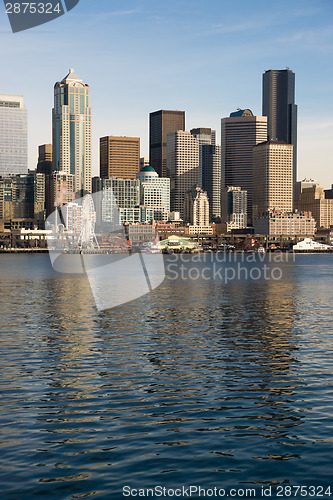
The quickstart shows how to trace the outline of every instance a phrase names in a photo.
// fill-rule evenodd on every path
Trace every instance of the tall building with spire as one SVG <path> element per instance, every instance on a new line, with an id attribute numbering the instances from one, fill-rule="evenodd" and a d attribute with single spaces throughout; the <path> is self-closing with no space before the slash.
<path id="1" fill-rule="evenodd" d="M 89 86 L 75 74 L 72 68 L 61 82 L 57 82 L 54 87 L 53 132 L 53 162 L 54 170 L 63 172 L 74 175 L 74 187 L 75 193 L 78 197 L 91 192 L 91 165 L 92 161 L 91 142 L 91 109 L 89 105 Z"/>

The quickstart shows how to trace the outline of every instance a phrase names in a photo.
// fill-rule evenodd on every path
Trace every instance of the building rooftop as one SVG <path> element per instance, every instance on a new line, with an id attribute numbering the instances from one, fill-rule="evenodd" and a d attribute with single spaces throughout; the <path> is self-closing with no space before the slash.
<path id="1" fill-rule="evenodd" d="M 268 140 L 263 142 L 262 142 L 255 145 L 255 147 L 257 146 L 261 146 L 266 144 L 268 145 L 272 144 L 273 145 L 290 145 L 288 146 L 292 145 L 284 141 L 276 140 Z"/>
<path id="2" fill-rule="evenodd" d="M 140 173 L 147 173 L 156 174 L 157 176 L 156 170 L 155 172 L 154 168 L 149 165 L 147 165 L 145 166 L 140 169 Z"/>
<path id="3" fill-rule="evenodd" d="M 83 80 L 76 75 L 74 71 L 74 69 L 69 69 L 69 73 L 65 76 L 61 83 L 66 83 L 68 81 L 76 81 L 83 82 Z"/>
<path id="4" fill-rule="evenodd" d="M 250 116 L 254 116 L 251 110 L 250 109 L 246 109 L 242 110 L 243 109 L 238 109 L 236 112 L 230 113 L 230 117 L 237 117 Z"/>

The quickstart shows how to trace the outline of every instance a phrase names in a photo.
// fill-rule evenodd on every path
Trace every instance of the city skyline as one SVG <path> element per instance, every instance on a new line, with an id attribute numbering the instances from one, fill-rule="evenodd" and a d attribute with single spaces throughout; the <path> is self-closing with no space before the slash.
<path id="1" fill-rule="evenodd" d="M 36 168 L 38 145 L 51 142 L 52 85 L 71 67 L 90 85 L 93 116 L 93 176 L 98 172 L 98 140 L 105 135 L 140 136 L 142 145 L 141 156 L 148 156 L 149 113 L 159 109 L 177 109 L 186 111 L 186 130 L 197 127 L 209 127 L 216 130 L 219 138 L 219 121 L 238 107 L 252 109 L 254 114 L 261 115 L 262 74 L 269 69 L 283 69 L 288 65 L 296 75 L 296 101 L 299 109 L 298 132 L 298 179 L 315 175 L 323 186 L 329 187 L 331 183 L 330 144 L 333 128 L 333 120 L 328 106 L 332 85 L 332 70 L 326 62 L 333 43 L 331 24 L 332 5 L 329 1 L 280 2 L 278 8 L 268 5 L 263 13 L 261 3 L 236 2 L 233 6 L 223 5 L 218 1 L 212 0 L 203 5 L 196 1 L 177 3 L 173 1 L 163 5 L 151 1 L 127 2 L 121 6 L 101 0 L 97 6 L 82 1 L 71 13 L 42 27 L 13 35 L 3 8 L 0 24 L 2 43 L 7 47 L 3 54 L 3 66 L 11 69 L 2 76 L 1 93 L 23 94 L 29 114 L 29 168 Z M 84 29 L 87 49 L 82 51 L 79 34 Z M 60 50 L 54 51 L 55 36 Z M 130 76 L 136 72 L 138 77 L 134 79 Z"/>

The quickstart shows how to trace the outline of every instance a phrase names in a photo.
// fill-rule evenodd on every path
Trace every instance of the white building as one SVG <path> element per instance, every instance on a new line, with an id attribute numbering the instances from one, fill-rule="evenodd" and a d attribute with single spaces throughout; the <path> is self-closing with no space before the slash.
<path id="1" fill-rule="evenodd" d="M 72 202 L 65 205 L 61 210 L 63 218 L 64 226 L 65 230 L 70 233 L 76 233 L 74 234 L 80 233 L 81 229 L 82 211 L 82 205 Z M 57 223 L 60 223 L 59 219 Z"/>
<path id="2" fill-rule="evenodd" d="M 151 166 L 147 165 L 142 167 L 136 178 L 139 180 L 141 185 L 140 189 L 141 193 L 140 205 L 153 210 L 153 219 L 157 221 L 164 221 L 168 220 L 168 215 L 170 211 L 170 178 L 160 178 L 155 170 Z"/>
<path id="3" fill-rule="evenodd" d="M 198 185 L 199 163 L 199 141 L 189 132 L 178 130 L 167 135 L 167 175 L 170 179 L 170 187 L 171 211 L 176 211 L 180 212 L 181 218 L 184 218 L 184 202 L 186 193 L 194 186 Z"/>
<path id="4" fill-rule="evenodd" d="M 191 189 L 186 195 L 185 200 L 185 221 L 189 223 L 194 226 L 209 226 L 209 201 L 206 192 L 201 189 L 200 187 L 196 186 Z"/>
<path id="5" fill-rule="evenodd" d="M 299 242 L 295 245 L 293 245 L 293 251 L 296 252 L 323 252 L 332 251 L 333 247 L 329 245 L 324 244 L 317 242 L 310 238 L 305 238 L 304 240 Z"/>
<path id="6" fill-rule="evenodd" d="M 262 143 L 258 144 L 253 147 L 253 218 L 267 211 L 278 208 L 283 212 L 291 212 L 293 209 L 293 145 L 280 141 L 270 140 Z"/>

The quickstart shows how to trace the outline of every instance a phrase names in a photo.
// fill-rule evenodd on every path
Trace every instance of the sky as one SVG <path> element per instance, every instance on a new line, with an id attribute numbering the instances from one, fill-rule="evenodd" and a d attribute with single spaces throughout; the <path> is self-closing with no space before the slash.
<path id="1" fill-rule="evenodd" d="M 326 189 L 333 183 L 333 162 L 332 157 L 333 135 L 333 0 L 281 0 L 274 2 L 267 0 L 125 0 L 80 0 L 79 4 L 64 16 L 36 28 L 13 34 L 2 1 L 0 7 L 0 37 L 1 73 L 0 94 L 23 94 L 28 111 L 29 121 L 29 168 L 35 169 L 39 144 L 51 143 L 51 116 L 53 104 L 53 85 L 65 76 L 71 67 L 90 87 L 90 102 L 93 114 L 93 175 L 99 175 L 99 138 L 106 135 L 140 136 L 141 140 L 141 156 L 148 156 L 148 125 L 149 113 L 160 109 L 177 109 L 186 111 L 186 130 L 196 127 L 210 127 L 217 130 L 217 139 L 220 135 L 220 121 L 238 108 L 250 108 L 256 116 L 261 114 L 262 75 L 265 70 L 290 68 L 296 73 L 296 103 L 298 107 L 298 178 L 313 177 Z"/>

